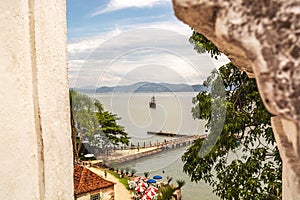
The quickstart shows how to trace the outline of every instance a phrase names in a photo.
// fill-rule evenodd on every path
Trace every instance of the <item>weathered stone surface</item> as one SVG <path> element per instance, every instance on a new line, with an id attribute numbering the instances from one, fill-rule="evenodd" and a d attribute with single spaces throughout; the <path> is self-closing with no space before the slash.
<path id="1" fill-rule="evenodd" d="M 242 70 L 247 72 L 250 77 L 255 77 L 257 81 L 260 93 L 268 110 L 272 113 L 296 122 L 300 120 L 300 61 L 299 57 L 300 53 L 300 22 L 300 0 L 292 0 L 288 1 L 284 0 L 211 0 L 173 0 L 175 15 L 181 20 L 189 25 L 215 43 L 221 51 L 228 56 L 231 61 Z"/>
<path id="2" fill-rule="evenodd" d="M 271 122 L 272 122 L 272 126 L 277 143 L 282 161 L 283 168 L 282 173 L 282 186 L 283 190 L 282 199 L 285 200 L 300 199 L 300 174 L 299 151 L 299 124 L 294 123 L 281 119 L 278 117 L 272 117 Z M 290 138 L 290 135 L 295 136 Z"/>

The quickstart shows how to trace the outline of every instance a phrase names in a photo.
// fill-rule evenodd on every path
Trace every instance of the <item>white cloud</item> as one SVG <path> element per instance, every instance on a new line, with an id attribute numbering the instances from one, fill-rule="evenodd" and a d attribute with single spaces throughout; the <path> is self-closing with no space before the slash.
<path id="1" fill-rule="evenodd" d="M 131 30 L 138 28 L 160 28 L 162 29 L 174 31 L 180 34 L 184 35 L 188 37 L 192 34 L 192 31 L 190 27 L 182 22 L 178 20 L 173 20 L 175 21 L 164 21 L 145 23 L 135 23 L 124 25 L 123 24 L 122 29 Z"/>
<path id="2" fill-rule="evenodd" d="M 95 36 L 86 38 L 79 39 L 75 40 L 77 41 L 69 42 L 68 46 L 68 50 L 69 54 L 83 53 L 87 53 L 96 48 L 104 42 L 109 39 L 121 33 L 122 32 L 118 26 L 116 26 L 114 30 L 104 33 L 100 35 Z"/>
<path id="3" fill-rule="evenodd" d="M 84 86 L 89 85 L 98 86 L 104 86 L 123 85 L 130 84 L 141 81 L 164 82 L 171 83 L 184 83 L 191 84 L 202 83 L 202 82 L 213 67 L 212 62 L 209 62 L 210 59 L 208 55 L 190 55 L 195 58 L 187 57 L 186 53 L 179 55 L 167 49 L 140 49 L 118 57 L 110 62 L 99 56 L 99 59 L 90 59 L 88 57 L 86 61 L 70 60 L 70 75 L 74 75 L 70 79 L 77 79 L 70 82 L 75 86 Z M 195 64 L 190 61 L 194 59 L 197 60 Z"/>
<path id="4" fill-rule="evenodd" d="M 133 7 L 138 8 L 151 7 L 162 4 L 167 3 L 172 1 L 169 0 L 110 0 L 106 7 L 104 8 L 99 8 L 90 15 L 93 16 L 99 15 L 105 13 L 111 12 L 124 9 Z"/>
<path id="5" fill-rule="evenodd" d="M 149 43 L 149 38 L 153 38 L 153 31 L 150 33 L 144 33 L 143 32 L 144 29 L 156 29 L 155 34 L 158 39 L 163 37 L 166 39 L 160 39 L 160 41 L 155 41 L 163 44 L 162 45 L 168 46 L 172 45 L 174 46 L 178 44 L 169 41 L 173 39 L 167 36 L 163 36 L 159 33 L 163 33 L 166 31 L 172 31 L 176 41 L 177 35 L 181 35 L 182 37 L 186 37 L 186 42 L 191 32 L 188 26 L 185 25 L 176 21 L 165 21 L 158 23 L 158 22 L 145 24 L 135 24 L 123 26 L 120 27 L 116 25 L 114 30 L 109 31 L 92 37 L 81 38 L 74 40 L 74 39 L 68 42 L 69 61 L 73 60 L 84 59 L 91 54 L 92 54 L 99 48 L 108 48 L 108 51 L 103 54 L 109 53 L 114 46 L 118 49 L 123 48 L 121 47 L 127 48 L 132 45 L 138 43 L 142 46 L 147 46 Z M 133 34 L 128 38 L 118 39 L 119 37 L 122 38 L 123 34 L 129 33 L 132 31 L 139 31 L 144 34 L 142 38 L 140 34 Z M 189 46 L 188 41 L 186 44 Z M 144 43 L 146 45 L 141 45 Z M 179 44 L 179 46 L 183 44 Z"/>
<path id="6" fill-rule="evenodd" d="M 99 35 L 92 38 L 85 38 L 68 44 L 69 49 L 70 85 L 80 87 L 89 85 L 97 86 L 101 86 L 105 85 L 110 86 L 121 84 L 129 84 L 140 81 L 146 81 L 176 83 L 183 82 L 190 84 L 201 83 L 214 67 L 218 67 L 223 63 L 228 61 L 224 55 L 217 62 L 207 54 L 199 54 L 193 50 L 193 46 L 188 41 L 188 37 L 180 33 L 180 25 L 175 25 L 177 31 L 171 31 L 163 28 L 172 26 L 172 22 L 161 22 L 161 30 L 152 24 L 149 29 L 138 29 L 130 31 L 121 31 L 118 27 L 116 30 Z"/>

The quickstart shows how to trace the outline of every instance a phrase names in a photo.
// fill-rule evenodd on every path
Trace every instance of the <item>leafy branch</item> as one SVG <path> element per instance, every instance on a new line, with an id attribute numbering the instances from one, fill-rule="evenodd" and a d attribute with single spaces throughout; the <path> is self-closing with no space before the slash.
<path id="1" fill-rule="evenodd" d="M 183 170 L 190 176 L 191 180 L 197 182 L 201 180 L 211 185 L 216 195 L 223 199 L 281 199 L 282 195 L 282 185 L 281 181 L 282 173 L 282 163 L 272 130 L 270 121 L 271 115 L 265 108 L 259 94 L 255 80 L 248 77 L 246 73 L 238 70 L 232 63 L 228 63 L 217 70 L 213 70 L 210 75 L 203 84 L 212 90 L 217 90 L 216 95 L 211 92 L 200 92 L 193 100 L 194 107 L 192 109 L 193 118 L 207 120 L 206 127 L 210 128 L 210 135 L 216 135 L 214 127 L 218 126 L 220 115 L 216 112 L 220 111 L 222 107 L 226 107 L 224 127 L 222 127 L 221 134 L 216 138 L 216 144 L 210 142 L 211 147 L 203 155 L 203 148 L 209 141 L 202 139 L 195 141 L 193 145 L 189 147 L 182 157 L 184 164 Z M 210 53 L 212 57 L 217 58 L 221 53 L 215 46 L 202 35 L 194 32 L 190 39 L 196 50 L 201 53 L 206 52 Z M 218 94 L 220 89 L 216 85 L 216 81 L 218 77 L 222 80 L 225 90 L 225 102 L 220 102 L 217 108 L 213 108 L 213 102 L 220 100 Z"/>

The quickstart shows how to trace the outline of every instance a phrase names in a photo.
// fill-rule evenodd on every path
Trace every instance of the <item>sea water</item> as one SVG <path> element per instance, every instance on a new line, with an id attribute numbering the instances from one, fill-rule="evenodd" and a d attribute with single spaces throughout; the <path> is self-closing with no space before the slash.
<path id="1" fill-rule="evenodd" d="M 193 134 L 205 134 L 205 121 L 193 119 L 191 111 L 193 106 L 192 99 L 198 93 L 159 93 L 155 94 L 149 93 L 113 93 L 99 94 L 95 94 L 89 94 L 89 96 L 94 97 L 100 100 L 106 110 L 108 110 L 116 114 L 120 117 L 119 124 L 125 127 L 125 130 L 131 138 L 131 143 L 135 145 L 140 144 L 141 147 L 144 144 L 154 143 L 158 141 L 168 140 L 173 138 L 148 135 L 146 131 L 156 131 L 171 132 L 190 135 Z M 171 183 L 176 184 L 176 179 L 185 180 L 186 184 L 182 188 L 183 199 L 188 200 L 196 200 L 201 199 L 206 200 L 219 199 L 212 193 L 212 189 L 206 184 L 202 182 L 197 183 L 191 182 L 188 175 L 183 172 L 183 163 L 181 157 L 187 148 L 185 147 L 165 151 L 161 153 L 146 157 L 123 164 L 119 167 L 129 167 L 137 170 L 137 175 L 142 175 L 146 171 L 150 172 L 150 177 L 157 174 L 164 176 L 162 181 L 166 181 L 167 176 L 174 178 Z M 154 94 L 156 101 L 156 109 L 149 108 L 149 103 L 150 99 Z"/>

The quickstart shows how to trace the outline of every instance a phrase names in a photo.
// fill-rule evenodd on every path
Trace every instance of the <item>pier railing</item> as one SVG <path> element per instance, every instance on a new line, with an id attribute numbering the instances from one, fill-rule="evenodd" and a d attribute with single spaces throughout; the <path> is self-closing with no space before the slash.
<path id="1" fill-rule="evenodd" d="M 132 150 L 126 155 L 116 156 L 112 156 L 108 158 L 109 162 L 122 163 L 137 159 L 143 157 L 155 154 L 167 149 L 172 149 L 192 144 L 195 140 L 202 138 L 206 138 L 208 134 L 203 134 L 205 135 L 200 135 L 186 136 L 169 140 L 165 140 L 160 142 L 152 143 L 154 144 L 150 143 L 147 145 L 145 143 L 142 147 L 138 144 L 137 146 L 130 146 L 126 148 L 118 149 L 121 150 Z"/>
<path id="2" fill-rule="evenodd" d="M 158 140 L 155 142 L 150 142 L 152 141 L 146 142 L 142 142 L 130 143 L 129 145 L 125 146 L 123 146 L 115 147 L 114 150 L 122 150 L 135 149 L 139 149 L 153 147 L 160 147 L 173 145 L 180 144 L 186 142 L 193 141 L 202 138 L 206 138 L 207 136 L 207 134 L 202 134 L 204 135 L 189 135 L 183 136 L 181 135 L 180 137 L 172 139 L 165 139 L 164 141 L 160 141 Z"/>

